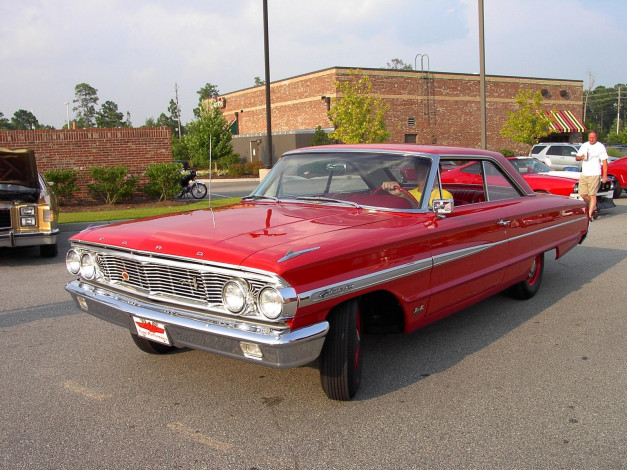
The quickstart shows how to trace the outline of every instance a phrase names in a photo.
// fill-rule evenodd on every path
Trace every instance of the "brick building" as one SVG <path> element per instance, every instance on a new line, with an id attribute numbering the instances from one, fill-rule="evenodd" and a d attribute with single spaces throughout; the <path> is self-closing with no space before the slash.
<path id="1" fill-rule="evenodd" d="M 101 128 L 58 130 L 22 130 L 0 131 L 0 147 L 13 149 L 26 148 L 34 150 L 38 169 L 41 173 L 54 169 L 73 169 L 78 171 L 79 192 L 75 194 L 75 200 L 83 202 L 91 201 L 86 184 L 91 181 L 89 167 L 123 165 L 129 168 L 129 174 L 140 177 L 140 186 L 146 183 L 145 173 L 147 166 L 153 163 L 172 162 L 172 154 L 171 131 L 170 127 L 144 127 L 142 128 Z"/>
<path id="2" fill-rule="evenodd" d="M 476 74 L 461 74 L 424 71 L 383 69 L 358 69 L 355 80 L 361 75 L 369 75 L 375 97 L 390 105 L 386 118 L 387 129 L 392 133 L 389 142 L 411 142 L 472 147 L 481 147 L 480 77 Z M 327 111 L 332 103 L 340 97 L 336 91 L 335 82 L 351 79 L 350 68 L 335 67 L 274 82 L 270 86 L 271 93 L 273 156 L 275 160 L 285 151 L 309 145 L 316 127 L 331 131 L 332 125 L 327 116 Z M 507 111 L 517 110 L 515 99 L 520 89 L 542 92 L 545 109 L 559 111 L 567 118 L 555 122 L 555 128 L 564 131 L 553 135 L 553 139 L 575 142 L 581 141 L 581 131 L 585 130 L 579 121 L 583 104 L 583 80 L 573 80 L 496 76 L 486 76 L 487 147 L 491 150 L 509 149 L 521 154 L 527 154 L 530 148 L 502 137 L 499 132 L 507 119 Z M 267 160 L 265 153 L 266 123 L 265 86 L 259 86 L 222 95 L 216 100 L 227 120 L 236 124 L 237 134 L 233 139 L 234 150 L 248 161 Z"/>

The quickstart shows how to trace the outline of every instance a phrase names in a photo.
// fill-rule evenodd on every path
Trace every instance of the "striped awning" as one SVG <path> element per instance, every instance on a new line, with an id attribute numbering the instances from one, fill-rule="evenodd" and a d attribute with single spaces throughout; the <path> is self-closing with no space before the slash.
<path id="1" fill-rule="evenodd" d="M 550 118 L 551 122 L 549 126 L 549 129 L 560 133 L 585 132 L 586 128 L 582 122 L 570 111 L 558 110 L 554 110 L 552 111 L 546 111 L 547 116 Z"/>

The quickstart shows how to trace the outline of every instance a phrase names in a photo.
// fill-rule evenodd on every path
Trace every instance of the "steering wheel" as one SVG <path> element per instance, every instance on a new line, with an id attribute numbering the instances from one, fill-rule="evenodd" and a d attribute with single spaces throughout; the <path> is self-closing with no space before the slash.
<path id="1" fill-rule="evenodd" d="M 395 187 L 395 189 L 397 189 L 403 193 L 405 195 L 406 195 L 409 201 L 412 205 L 414 207 L 418 207 L 419 204 L 415 197 L 407 190 L 401 186 L 400 185 Z M 389 192 L 381 186 L 376 189 L 372 191 L 371 195 L 373 196 L 377 195 L 380 191 L 384 191 L 388 194 L 390 193 Z"/>

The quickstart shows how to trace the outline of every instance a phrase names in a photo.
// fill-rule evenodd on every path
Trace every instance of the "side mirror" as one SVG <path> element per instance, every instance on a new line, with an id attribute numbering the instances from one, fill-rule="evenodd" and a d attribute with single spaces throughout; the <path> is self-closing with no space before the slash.
<path id="1" fill-rule="evenodd" d="M 444 216 L 453 212 L 454 208 L 454 201 L 451 199 L 433 199 L 432 204 L 434 213 L 438 216 Z"/>

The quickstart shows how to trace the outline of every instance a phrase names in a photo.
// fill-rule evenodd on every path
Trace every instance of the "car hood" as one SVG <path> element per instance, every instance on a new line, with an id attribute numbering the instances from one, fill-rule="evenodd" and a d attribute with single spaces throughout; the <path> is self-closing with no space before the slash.
<path id="1" fill-rule="evenodd" d="M 25 149 L 13 150 L 4 148 L 0 148 L 0 200 L 7 201 L 13 201 L 36 202 L 39 198 L 40 190 L 37 173 L 37 169 L 34 152 L 31 150 Z"/>
<path id="2" fill-rule="evenodd" d="M 416 213 L 411 215 L 353 208 L 316 205 L 288 204 L 241 203 L 236 205 L 214 210 L 199 210 L 91 228 L 73 236 L 71 240 L 121 248 L 134 251 L 194 259 L 209 262 L 244 266 L 277 271 L 277 264 L 282 258 L 293 259 L 318 250 L 323 244 L 328 248 L 330 244 L 344 251 L 354 250 L 355 240 L 363 240 L 367 244 L 377 240 L 370 228 L 395 227 L 402 233 L 400 225 L 417 223 Z M 355 230 L 368 230 L 362 234 Z"/>

